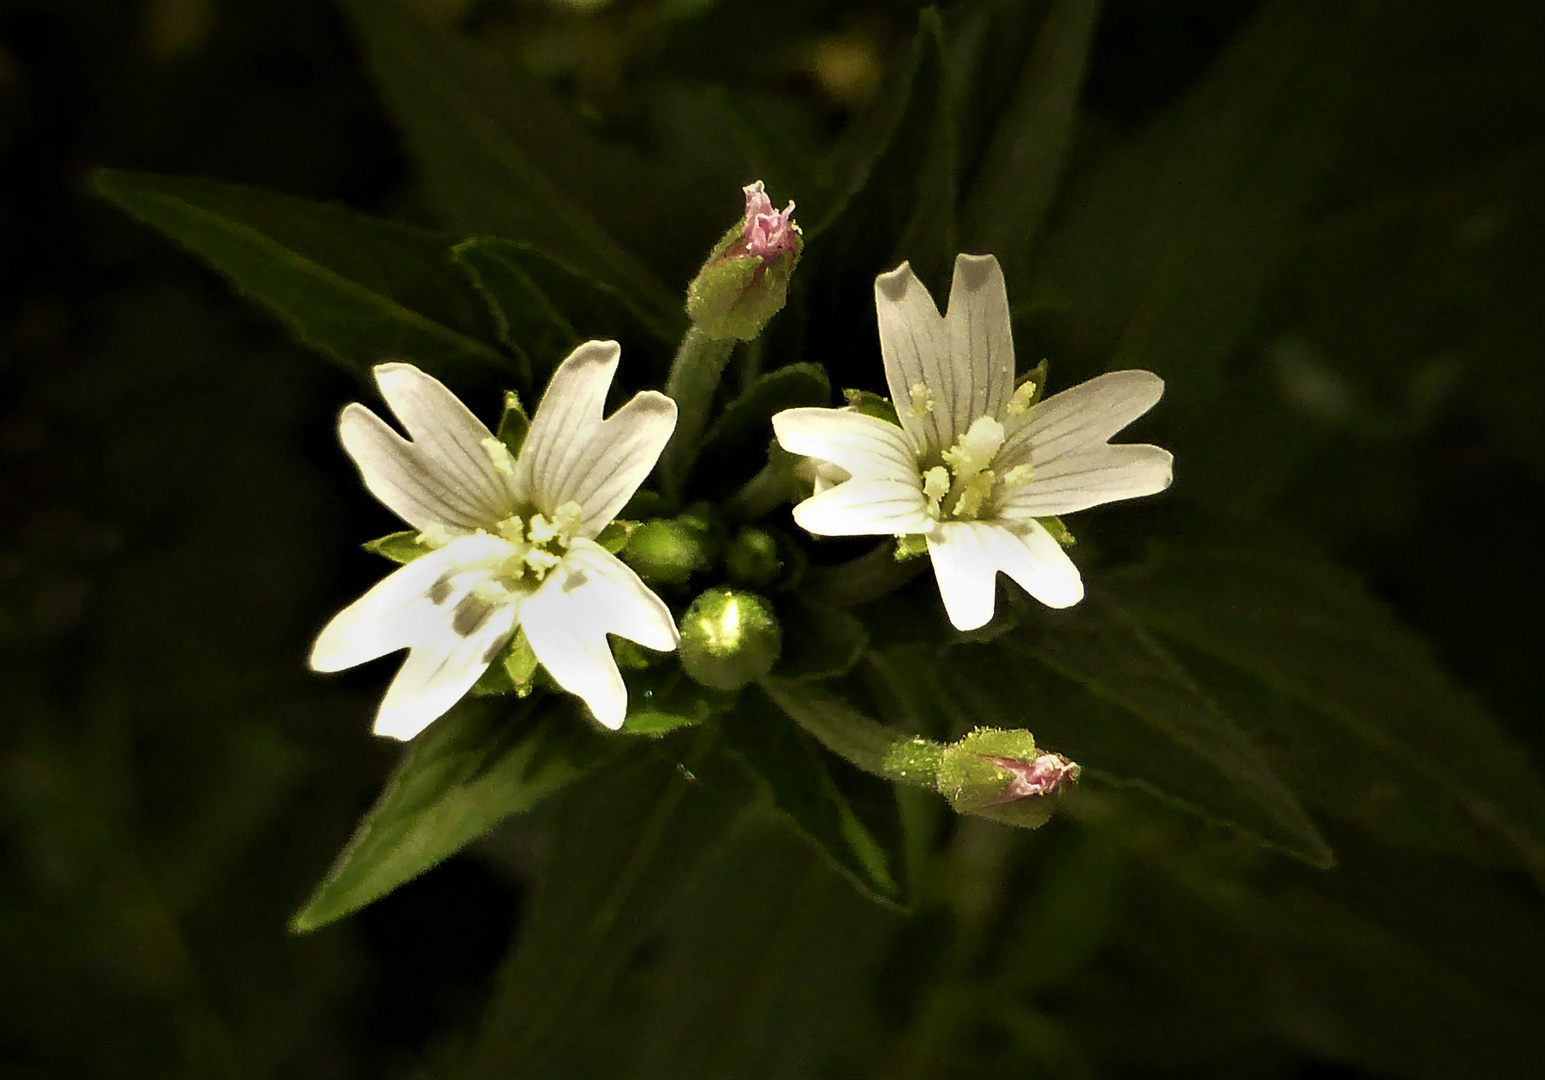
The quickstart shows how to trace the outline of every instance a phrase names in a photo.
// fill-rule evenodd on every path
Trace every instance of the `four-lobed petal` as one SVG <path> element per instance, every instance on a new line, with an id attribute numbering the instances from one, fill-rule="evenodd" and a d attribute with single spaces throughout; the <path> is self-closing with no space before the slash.
<path id="1" fill-rule="evenodd" d="M 621 356 L 615 341 L 583 343 L 553 374 L 518 456 L 512 461 L 491 433 L 443 384 L 408 363 L 382 364 L 374 370 L 382 395 L 409 435 L 406 439 L 363 405 L 349 405 L 340 416 L 340 437 L 370 491 L 437 548 L 392 573 L 329 622 L 312 648 L 311 666 L 318 671 L 338 671 L 406 647 L 407 657 L 380 704 L 375 731 L 401 739 L 411 738 L 460 699 L 523 626 L 539 660 L 563 687 L 583 698 L 601 722 L 617 728 L 626 710 L 626 692 L 606 638 L 611 632 L 659 650 L 676 648 L 676 628 L 667 608 L 630 570 L 590 540 L 612 520 L 650 472 L 674 429 L 677 406 L 659 392 L 641 392 L 610 417 L 604 417 L 605 400 Z"/>
<path id="2" fill-rule="evenodd" d="M 1172 456 L 1159 447 L 1141 444 L 1110 445 L 1110 438 L 1157 403 L 1164 382 L 1149 371 L 1122 371 L 1106 374 L 1025 408 L 1015 405 L 1013 345 L 1005 281 L 995 257 L 958 255 L 947 310 L 943 316 L 907 263 L 875 279 L 875 301 L 885 372 L 900 427 L 844 409 L 795 409 L 774 416 L 774 431 L 785 449 L 849 473 L 846 481 L 816 485 L 816 493 L 794 508 L 795 522 L 816 535 L 923 535 L 951 623 L 961 630 L 977 628 L 994 614 L 996 574 L 1002 572 L 1049 607 L 1077 604 L 1084 592 L 1078 570 L 1052 535 L 1035 520 L 1162 491 L 1172 480 Z"/>

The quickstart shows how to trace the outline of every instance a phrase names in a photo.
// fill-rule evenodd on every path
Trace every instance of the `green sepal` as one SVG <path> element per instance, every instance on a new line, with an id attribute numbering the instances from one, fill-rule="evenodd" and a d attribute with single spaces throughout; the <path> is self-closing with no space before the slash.
<path id="1" fill-rule="evenodd" d="M 471 689 L 470 693 L 476 696 L 492 696 L 512 694 L 522 698 L 526 697 L 532 692 L 539 664 L 522 627 L 518 628 L 516 634 L 494 662 L 490 664 Z"/>
<path id="2" fill-rule="evenodd" d="M 508 389 L 504 395 L 503 411 L 498 426 L 496 435 L 509 451 L 513 459 L 518 459 L 530 425 L 530 420 L 516 392 Z"/>
<path id="3" fill-rule="evenodd" d="M 884 396 L 868 391 L 856 389 L 844 389 L 843 394 L 848 408 L 863 415 L 871 416 L 885 421 L 901 427 L 894 403 Z"/>
<path id="4" fill-rule="evenodd" d="M 782 309 L 786 300 L 788 282 L 798 261 L 803 245 L 802 234 L 797 226 L 791 225 L 793 248 L 766 259 L 758 255 L 733 252 L 743 244 L 743 223 L 738 223 L 725 234 L 688 288 L 686 308 L 688 315 L 697 329 L 712 338 L 749 341 L 757 338 L 768 321 Z"/>
<path id="5" fill-rule="evenodd" d="M 919 557 L 927 553 L 927 539 L 923 534 L 904 534 L 896 538 L 894 558 L 898 563 Z"/>
<path id="6" fill-rule="evenodd" d="M 364 550 L 384 557 L 396 563 L 404 565 L 436 549 L 420 540 L 420 532 L 414 530 L 407 530 L 386 535 L 361 545 Z"/>
<path id="7" fill-rule="evenodd" d="M 630 709 L 620 731 L 625 734 L 658 738 L 681 728 L 696 726 L 731 709 L 739 699 L 736 694 L 704 687 L 687 678 L 678 665 L 674 664 L 631 675 L 628 680 Z"/>
<path id="8" fill-rule="evenodd" d="M 1076 539 L 1059 517 L 1053 516 L 1048 516 L 1035 519 L 1062 547 L 1070 547 L 1076 545 Z"/>
<path id="9" fill-rule="evenodd" d="M 639 526 L 638 522 L 628 520 L 614 519 L 594 538 L 594 542 L 611 554 L 617 555 L 627 547 Z"/>
<path id="10" fill-rule="evenodd" d="M 1025 403 L 1027 408 L 1032 406 L 1039 402 L 1043 396 L 1047 379 L 1049 364 L 1048 360 L 1043 358 L 1035 367 L 1024 373 L 1016 379 L 1015 386 L 1016 391 L 1027 385 L 1033 387 Z"/>

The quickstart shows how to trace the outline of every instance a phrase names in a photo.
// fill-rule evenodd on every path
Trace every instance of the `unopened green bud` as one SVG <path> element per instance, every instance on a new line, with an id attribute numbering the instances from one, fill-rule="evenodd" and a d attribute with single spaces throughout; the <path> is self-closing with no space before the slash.
<path id="1" fill-rule="evenodd" d="M 635 528 L 623 552 L 623 559 L 647 582 L 658 584 L 684 584 L 694 572 L 706 568 L 710 563 L 706 537 L 700 528 L 676 519 L 658 519 L 641 524 Z"/>
<path id="2" fill-rule="evenodd" d="M 798 261 L 803 242 L 800 227 L 790 219 L 795 206 L 791 200 L 783 211 L 775 211 L 759 180 L 745 188 L 746 206 L 743 221 L 725 234 L 687 290 L 687 312 L 696 328 L 713 339 L 755 340 L 769 320 L 784 306 L 788 281 Z"/>
<path id="3" fill-rule="evenodd" d="M 765 588 L 778 579 L 784 567 L 776 538 L 764 530 L 746 527 L 738 533 L 726 553 L 726 570 L 732 580 L 754 588 Z"/>
<path id="4" fill-rule="evenodd" d="M 937 777 L 938 789 L 959 813 L 968 813 L 1024 828 L 1037 828 L 1050 818 L 1064 790 L 1079 777 L 1080 766 L 1061 755 L 1038 750 L 1031 732 L 1023 729 L 982 729 L 976 730 L 945 749 Z"/>
<path id="5" fill-rule="evenodd" d="M 702 685 L 723 690 L 733 690 L 765 675 L 771 670 L 781 651 L 781 630 L 768 602 L 753 593 L 716 587 L 699 595 L 682 618 L 680 653 L 683 666 L 689 676 Z"/>

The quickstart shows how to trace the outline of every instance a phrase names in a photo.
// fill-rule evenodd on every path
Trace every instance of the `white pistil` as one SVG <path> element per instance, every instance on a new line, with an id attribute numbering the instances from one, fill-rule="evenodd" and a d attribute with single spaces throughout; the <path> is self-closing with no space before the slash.
<path id="1" fill-rule="evenodd" d="M 975 519 L 990 495 L 995 478 L 994 472 L 989 469 L 984 469 L 965 480 L 960 494 L 951 510 L 952 517 L 963 520 Z"/>
<path id="2" fill-rule="evenodd" d="M 935 466 L 922 474 L 923 490 L 928 499 L 929 515 L 937 519 L 940 513 L 940 501 L 950 490 L 950 479 L 948 470 L 943 466 Z"/>

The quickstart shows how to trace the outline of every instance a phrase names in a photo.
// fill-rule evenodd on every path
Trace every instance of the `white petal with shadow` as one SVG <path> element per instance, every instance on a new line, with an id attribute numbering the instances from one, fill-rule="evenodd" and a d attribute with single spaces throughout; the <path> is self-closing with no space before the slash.
<path id="1" fill-rule="evenodd" d="M 954 444 L 951 396 L 955 384 L 949 359 L 949 334 L 932 298 L 905 261 L 895 270 L 875 278 L 874 290 L 879 334 L 888 387 L 902 426 L 920 449 L 940 450 Z M 921 402 L 914 408 L 912 389 L 919 384 L 928 389 L 931 407 L 924 410 Z"/>
<path id="2" fill-rule="evenodd" d="M 381 702 L 373 729 L 376 734 L 405 740 L 412 738 L 448 710 L 466 694 L 514 633 L 518 612 L 516 603 L 490 605 L 464 635 L 445 626 L 442 632 L 415 644 Z M 461 599 L 463 608 L 478 598 L 469 594 Z"/>
<path id="3" fill-rule="evenodd" d="M 1012 426 L 997 459 L 1004 469 L 1030 460 L 1038 471 L 1060 456 L 1103 443 L 1152 408 L 1162 396 L 1165 384 L 1156 374 L 1138 369 L 1106 373 L 1038 402 L 1019 424 Z"/>
<path id="4" fill-rule="evenodd" d="M 980 416 L 1002 417 L 1014 389 L 1015 362 L 1006 285 L 996 257 L 961 254 L 956 258 L 950 296 L 945 318 L 951 361 L 949 369 L 954 381 L 951 399 L 953 438 L 943 446 L 951 446 Z"/>
<path id="5" fill-rule="evenodd" d="M 496 538 L 484 535 L 467 536 L 398 568 L 338 614 L 323 629 L 314 644 L 309 662 L 313 670 L 328 672 L 343 670 L 449 632 L 455 607 L 468 591 L 490 578 L 490 563 L 508 553 L 508 546 Z"/>
<path id="6" fill-rule="evenodd" d="M 1154 494 L 1169 487 L 1172 477 L 1172 455 L 1161 447 L 1145 444 L 1102 445 L 1068 453 L 1037 469 L 1032 481 L 1004 497 L 1000 515 L 1005 518 L 1016 519 L 1066 514 L 1111 502 Z"/>
<path id="7" fill-rule="evenodd" d="M 798 504 L 792 512 L 796 523 L 815 535 L 840 536 L 911 534 L 929 532 L 937 523 L 928 515 L 926 499 L 917 481 L 852 479 Z"/>
<path id="8" fill-rule="evenodd" d="M 953 522 L 944 524 L 927 542 L 942 601 L 953 625 L 961 631 L 979 628 L 991 620 L 995 608 L 997 572 L 1004 572 L 1039 602 L 1057 608 L 1072 606 L 1083 598 L 1081 575 L 1056 540 L 1038 524 L 1032 521 L 1010 528 L 985 522 Z"/>
<path id="9" fill-rule="evenodd" d="M 510 514 L 514 507 L 511 478 L 497 470 L 484 443 L 493 433 L 442 383 L 408 363 L 390 363 L 375 366 L 374 374 L 381 393 L 403 425 L 425 464 L 439 474 L 445 481 L 481 504 L 489 521 L 498 521 Z"/>
<path id="10" fill-rule="evenodd" d="M 909 479 L 917 474 L 916 454 L 911 441 L 902 429 L 882 419 L 844 410 L 812 407 L 804 407 L 781 411 L 772 417 L 774 431 L 781 445 L 790 452 L 832 463 L 858 479 Z"/>
<path id="11" fill-rule="evenodd" d="M 592 341 L 579 345 L 556 369 L 533 417 L 516 466 L 516 488 L 523 498 L 549 511 L 556 508 L 564 479 L 574 473 L 589 453 L 589 445 L 602 424 L 606 397 L 620 360 L 620 347 L 615 341 Z"/>
<path id="12" fill-rule="evenodd" d="M 438 525 L 466 531 L 488 527 L 498 520 L 497 512 L 425 458 L 421 452 L 362 404 L 349 404 L 340 415 L 339 430 L 342 445 L 354 461 L 368 490 L 405 522 L 421 530 Z"/>

